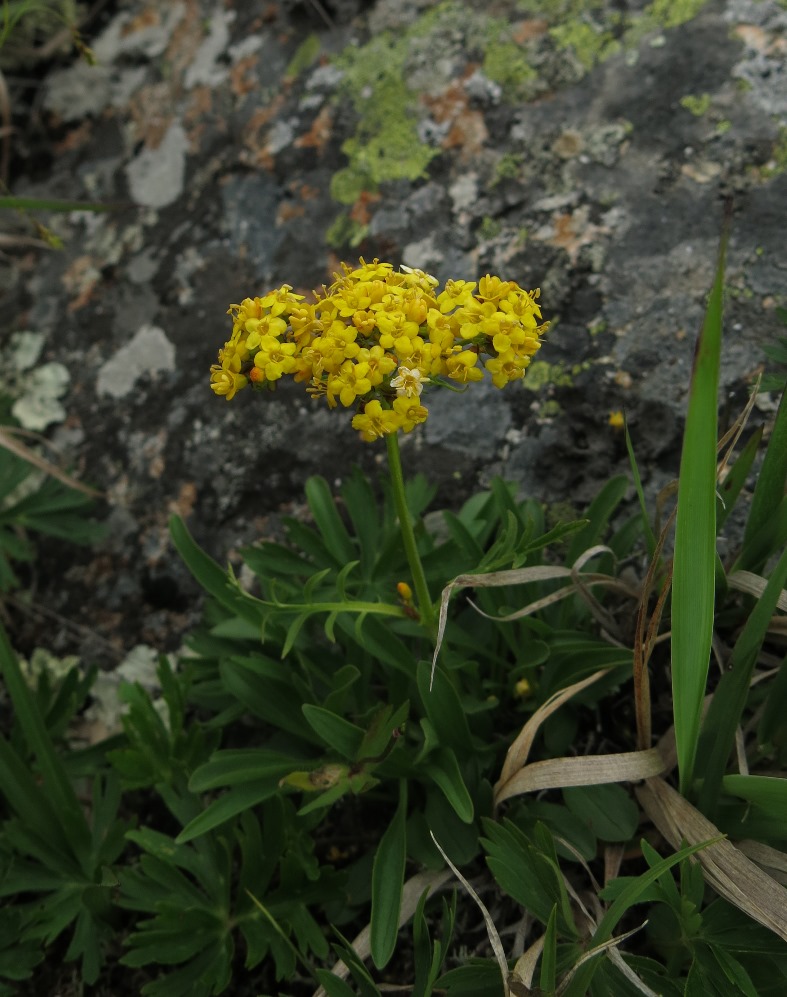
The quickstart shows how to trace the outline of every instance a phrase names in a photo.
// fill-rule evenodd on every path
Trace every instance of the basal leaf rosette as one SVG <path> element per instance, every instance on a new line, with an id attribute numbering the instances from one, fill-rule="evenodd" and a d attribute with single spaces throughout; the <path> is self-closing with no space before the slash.
<path id="1" fill-rule="evenodd" d="M 328 406 L 354 409 L 352 424 L 368 442 L 398 431 L 409 432 L 429 415 L 422 401 L 423 391 L 466 384 L 483 379 L 485 367 L 498 389 L 522 378 L 549 324 L 540 322 L 539 290 L 526 291 L 514 282 L 488 275 L 475 282 L 448 280 L 440 290 L 437 279 L 417 269 L 361 259 L 355 269 L 344 263 L 332 286 L 315 291 L 311 303 L 286 284 L 262 297 L 246 298 L 228 309 L 233 321 L 232 335 L 219 352 L 218 363 L 211 367 L 211 390 L 229 400 L 246 386 L 272 390 L 284 375 L 304 384 L 310 396 L 324 398 Z"/>

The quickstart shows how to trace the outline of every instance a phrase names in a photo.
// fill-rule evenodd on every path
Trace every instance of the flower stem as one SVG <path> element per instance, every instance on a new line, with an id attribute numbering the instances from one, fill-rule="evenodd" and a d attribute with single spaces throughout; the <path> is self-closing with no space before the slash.
<path id="1" fill-rule="evenodd" d="M 433 635 L 436 629 L 436 619 L 416 541 L 412 522 L 406 502 L 404 482 L 397 431 L 385 435 L 388 464 L 395 506 L 400 526 L 401 535 L 412 576 L 420 619 L 425 628 Z"/>

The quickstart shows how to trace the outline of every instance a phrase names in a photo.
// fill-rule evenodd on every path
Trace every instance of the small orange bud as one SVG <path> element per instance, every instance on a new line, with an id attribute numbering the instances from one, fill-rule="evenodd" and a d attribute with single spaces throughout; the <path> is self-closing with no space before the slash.
<path id="1" fill-rule="evenodd" d="M 260 382 L 264 380 L 264 372 L 259 368 L 255 366 L 250 371 L 248 376 L 250 380 L 254 383 Z"/>
<path id="2" fill-rule="evenodd" d="M 411 604 L 413 594 L 411 588 L 405 581 L 401 581 L 396 586 L 399 597 L 406 604 Z"/>

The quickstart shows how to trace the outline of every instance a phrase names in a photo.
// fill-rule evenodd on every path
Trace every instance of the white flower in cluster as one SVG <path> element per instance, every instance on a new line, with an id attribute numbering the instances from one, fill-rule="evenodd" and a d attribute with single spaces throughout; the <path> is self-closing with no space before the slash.
<path id="1" fill-rule="evenodd" d="M 399 397 L 415 398 L 420 396 L 422 392 L 424 384 L 430 381 L 430 379 L 422 376 L 420 369 L 409 369 L 405 367 L 399 367 L 397 376 L 391 379 L 390 385 L 396 389 L 397 395 Z"/>

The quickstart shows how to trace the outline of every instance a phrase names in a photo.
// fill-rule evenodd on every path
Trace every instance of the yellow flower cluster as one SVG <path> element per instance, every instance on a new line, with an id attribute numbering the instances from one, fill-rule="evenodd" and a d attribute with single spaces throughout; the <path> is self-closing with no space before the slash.
<path id="1" fill-rule="evenodd" d="M 549 324 L 540 324 L 539 290 L 527 292 L 513 282 L 487 275 L 476 282 L 448 280 L 440 290 L 437 279 L 421 271 L 403 266 L 398 271 L 388 262 L 360 260 L 357 269 L 342 263 L 343 272 L 330 287 L 315 292 L 312 304 L 286 284 L 262 297 L 247 298 L 229 308 L 234 328 L 211 370 L 211 390 L 229 400 L 249 384 L 272 389 L 284 374 L 304 383 L 312 396 L 324 397 L 328 405 L 357 409 L 351 424 L 367 442 L 397 431 L 409 432 L 428 417 L 427 409 L 421 404 L 422 389 L 456 382 L 463 384 L 483 379 L 485 366 L 497 388 L 522 378 Z"/>

